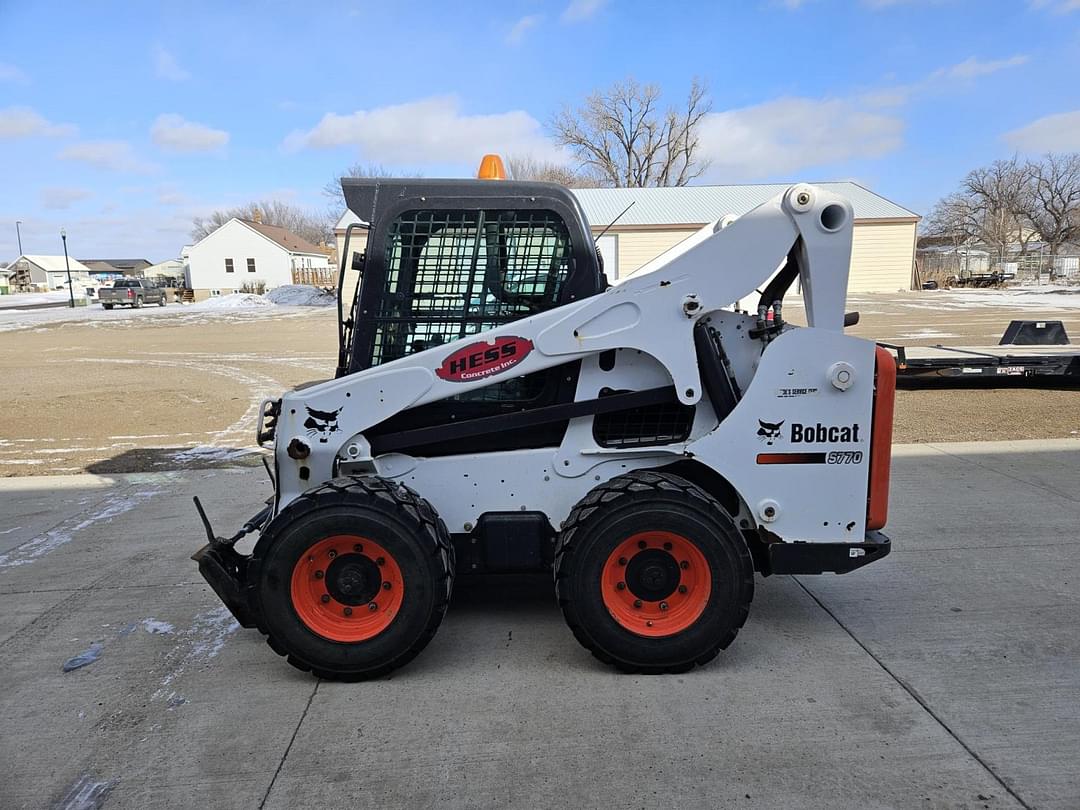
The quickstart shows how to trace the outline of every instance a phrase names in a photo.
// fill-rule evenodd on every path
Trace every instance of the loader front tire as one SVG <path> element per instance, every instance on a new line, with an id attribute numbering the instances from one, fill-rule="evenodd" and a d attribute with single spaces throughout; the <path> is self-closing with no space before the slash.
<path id="1" fill-rule="evenodd" d="M 733 519 L 716 499 L 690 481 L 668 473 L 641 470 L 622 475 L 596 487 L 576 505 L 562 527 L 554 564 L 557 597 L 567 622 L 578 641 L 596 657 L 625 671 L 652 674 L 683 672 L 712 660 L 733 641 L 748 615 L 754 587 L 752 557 Z"/>
<path id="2" fill-rule="evenodd" d="M 272 648 L 297 668 L 332 680 L 361 680 L 380 676 L 411 661 L 432 639 L 447 609 L 455 573 L 453 548 L 445 525 L 428 502 L 403 485 L 373 477 L 352 477 L 331 480 L 294 500 L 266 527 L 252 555 L 249 598 L 258 626 Z"/>

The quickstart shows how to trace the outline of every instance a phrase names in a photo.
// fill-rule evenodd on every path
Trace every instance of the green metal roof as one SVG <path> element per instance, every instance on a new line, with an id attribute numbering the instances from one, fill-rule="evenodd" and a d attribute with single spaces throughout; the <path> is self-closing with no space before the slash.
<path id="1" fill-rule="evenodd" d="M 632 207 L 617 221 L 616 226 L 673 225 L 698 225 L 710 222 L 726 214 L 741 215 L 763 203 L 788 188 L 790 183 L 695 186 L 650 188 L 593 188 L 572 190 L 582 205 L 591 226 L 601 228 L 609 224 L 632 203 Z M 855 218 L 861 220 L 906 218 L 915 220 L 919 215 L 855 183 L 846 182 L 823 182 L 815 184 L 847 198 L 853 205 Z"/>

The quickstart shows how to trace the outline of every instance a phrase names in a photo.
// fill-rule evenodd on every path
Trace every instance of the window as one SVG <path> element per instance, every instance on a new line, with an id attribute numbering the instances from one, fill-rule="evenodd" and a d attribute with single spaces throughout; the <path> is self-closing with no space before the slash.
<path id="1" fill-rule="evenodd" d="M 256 273 L 256 264 L 254 258 L 247 258 L 247 271 L 250 273 Z"/>
<path id="2" fill-rule="evenodd" d="M 225 273 L 234 273 L 234 268 L 233 259 L 229 258 L 224 259 L 225 267 Z"/>
<path id="3" fill-rule="evenodd" d="M 210 290 L 210 297 L 218 297 L 222 294 L 220 290 L 212 290 L 214 289 Z"/>
<path id="4" fill-rule="evenodd" d="M 511 210 L 426 210 L 405 212 L 391 227 L 386 246 L 386 271 L 383 291 L 375 317 L 376 332 L 372 366 L 504 324 L 553 306 L 569 271 L 571 249 L 566 225 L 554 212 Z"/>

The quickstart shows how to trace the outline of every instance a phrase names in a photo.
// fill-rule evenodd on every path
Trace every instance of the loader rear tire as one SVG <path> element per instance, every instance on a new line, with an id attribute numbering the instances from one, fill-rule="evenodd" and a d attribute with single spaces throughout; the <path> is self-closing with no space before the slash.
<path id="1" fill-rule="evenodd" d="M 580 643 L 597 658 L 624 671 L 651 674 L 683 672 L 712 660 L 732 642 L 747 619 L 754 589 L 753 566 L 749 550 L 732 517 L 716 499 L 692 482 L 668 473 L 641 470 L 622 475 L 596 487 L 576 505 L 563 525 L 557 547 L 554 566 L 557 597 L 567 623 Z"/>
<path id="2" fill-rule="evenodd" d="M 268 526 L 252 552 L 249 599 L 259 628 L 272 648 L 297 668 L 332 680 L 360 680 L 378 677 L 409 662 L 428 644 L 438 628 L 448 606 L 455 572 L 453 547 L 445 525 L 428 502 L 406 486 L 375 477 L 352 477 L 331 480 L 294 500 Z"/>

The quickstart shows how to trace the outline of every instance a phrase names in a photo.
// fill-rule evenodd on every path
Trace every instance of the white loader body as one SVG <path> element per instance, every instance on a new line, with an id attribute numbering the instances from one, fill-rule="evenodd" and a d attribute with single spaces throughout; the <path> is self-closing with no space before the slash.
<path id="1" fill-rule="evenodd" d="M 852 238 L 852 210 L 848 201 L 819 188 L 799 184 L 722 228 L 719 223 L 705 228 L 622 283 L 602 293 L 485 332 L 283 396 L 276 432 L 277 513 L 317 483 L 347 475 L 374 475 L 405 483 L 429 501 L 452 532 L 469 532 L 485 512 L 544 512 L 556 532 L 576 503 L 598 484 L 628 471 L 693 460 L 725 479 L 738 493 L 740 526 L 767 529 L 777 540 L 858 544 L 866 540 L 875 381 L 875 344 L 842 334 Z M 401 411 L 579 358 L 582 362 L 575 400 L 596 400 L 604 390 L 640 390 L 673 385 L 682 404 L 697 405 L 689 437 L 674 444 L 643 447 L 601 447 L 595 439 L 590 415 L 572 418 L 559 447 L 431 457 L 392 452 L 373 456 L 364 431 Z M 726 308 L 764 285 L 801 241 L 800 281 L 808 327 L 785 326 L 779 335 L 751 337 L 759 317 Z M 705 390 L 694 343 L 694 326 L 703 320 L 718 333 L 742 397 L 719 422 Z M 456 362 L 501 348 L 508 357 L 504 370 L 472 378 L 457 374 Z M 605 372 L 599 357 L 614 349 L 615 365 Z M 327 417 L 313 429 L 308 415 L 314 410 Z"/>

